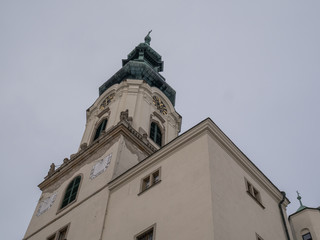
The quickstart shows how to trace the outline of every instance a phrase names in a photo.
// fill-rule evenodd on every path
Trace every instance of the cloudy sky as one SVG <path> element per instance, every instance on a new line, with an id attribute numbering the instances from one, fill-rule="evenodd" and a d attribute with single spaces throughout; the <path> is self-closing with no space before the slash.
<path id="1" fill-rule="evenodd" d="M 320 205 L 319 176 L 320 162 L 318 150 L 320 130 L 319 84 L 320 70 L 320 2 L 316 0 L 274 0 L 262 1 L 246 0 L 174 1 L 170 0 L 154 1 L 150 0 L 50 1 L 29 1 L 0 0 L 0 101 L 1 123 L 0 146 L 2 169 L 1 179 L 0 218 L 1 234 L 3 239 L 22 239 L 40 196 L 40 190 L 36 187 L 47 173 L 51 163 L 61 164 L 64 158 L 77 151 L 85 126 L 85 110 L 98 98 L 98 88 L 121 67 L 121 61 L 137 45 L 142 41 L 149 30 L 153 29 L 151 45 L 162 56 L 165 63 L 163 75 L 167 81 L 177 92 L 176 109 L 183 117 L 182 133 L 209 116 L 231 139 L 269 178 L 279 189 L 285 191 L 291 202 L 287 213 L 292 214 L 299 206 L 295 190 L 300 190 L 305 205 L 316 208 Z"/>

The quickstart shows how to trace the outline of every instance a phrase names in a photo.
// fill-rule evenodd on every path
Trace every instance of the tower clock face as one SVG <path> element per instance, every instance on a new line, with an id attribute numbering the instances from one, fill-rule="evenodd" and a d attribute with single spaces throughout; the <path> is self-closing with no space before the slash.
<path id="1" fill-rule="evenodd" d="M 115 95 L 114 93 L 111 94 L 106 97 L 106 98 L 101 104 L 99 108 L 101 110 L 105 109 L 106 106 L 111 102 Z"/>
<path id="2" fill-rule="evenodd" d="M 39 207 L 36 215 L 39 216 L 48 210 L 53 204 L 56 198 L 57 194 L 56 192 L 54 193 L 50 196 L 40 201 Z"/>
<path id="3" fill-rule="evenodd" d="M 167 114 L 167 109 L 163 102 L 156 96 L 153 96 L 153 103 L 162 114 L 165 115 Z"/>
<path id="4" fill-rule="evenodd" d="M 109 155 L 102 159 L 97 162 L 93 167 L 91 171 L 90 178 L 90 179 L 94 179 L 95 178 L 106 170 L 110 164 L 111 160 L 112 154 L 109 154 Z"/>

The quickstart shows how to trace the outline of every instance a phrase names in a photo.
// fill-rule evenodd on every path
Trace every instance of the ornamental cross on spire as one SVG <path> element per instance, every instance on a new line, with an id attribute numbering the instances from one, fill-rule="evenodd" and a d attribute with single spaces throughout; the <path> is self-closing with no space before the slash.
<path id="1" fill-rule="evenodd" d="M 296 190 L 297 194 L 297 198 L 299 201 L 301 206 L 303 206 L 301 199 L 300 193 L 297 191 Z"/>
<path id="2" fill-rule="evenodd" d="M 296 190 L 297 194 L 297 199 L 299 200 L 300 204 L 300 206 L 298 210 L 301 209 L 305 208 L 305 207 L 302 202 L 301 199 L 303 198 L 299 195 L 301 194 L 297 191 Z"/>
<path id="3" fill-rule="evenodd" d="M 151 30 L 150 30 L 147 35 L 144 39 L 146 44 L 150 45 L 151 40 L 150 33 L 153 31 Z"/>

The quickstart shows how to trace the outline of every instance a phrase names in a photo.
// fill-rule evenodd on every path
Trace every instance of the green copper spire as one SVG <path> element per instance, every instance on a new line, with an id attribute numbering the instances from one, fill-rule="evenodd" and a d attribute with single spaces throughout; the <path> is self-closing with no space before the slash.
<path id="1" fill-rule="evenodd" d="M 151 30 L 150 30 L 147 35 L 144 39 L 146 44 L 150 45 L 151 40 L 150 33 L 153 31 Z"/>
<path id="2" fill-rule="evenodd" d="M 136 45 L 135 49 L 128 54 L 127 59 L 123 59 L 122 62 L 122 66 L 125 66 L 128 62 L 133 61 L 138 61 L 143 62 L 147 64 L 157 72 L 162 72 L 164 63 L 163 62 L 160 55 L 154 50 L 150 47 L 151 38 L 149 34 L 153 31 L 151 30 L 150 30 L 144 39 L 145 42 L 141 43 L 137 46 Z"/>
<path id="3" fill-rule="evenodd" d="M 100 86 L 99 91 L 99 95 L 103 94 L 108 88 L 115 84 L 118 84 L 123 81 L 127 79 L 132 79 L 143 80 L 152 87 L 156 87 L 164 93 L 168 98 L 174 106 L 175 104 L 175 98 L 176 92 L 171 86 L 167 84 L 164 77 L 159 73 L 163 71 L 164 65 L 161 55 L 158 54 L 155 50 L 151 48 L 150 44 L 151 40 L 150 34 L 153 30 L 150 30 L 144 39 L 144 41 L 134 48 L 127 56 L 127 58 L 122 60 L 122 68 L 110 78 L 104 84 Z"/>
<path id="4" fill-rule="evenodd" d="M 296 190 L 298 197 L 297 195 L 297 199 L 298 199 L 300 203 L 300 207 L 296 210 L 298 211 L 302 210 L 307 207 L 303 205 L 301 199 L 300 193 L 297 191 Z"/>

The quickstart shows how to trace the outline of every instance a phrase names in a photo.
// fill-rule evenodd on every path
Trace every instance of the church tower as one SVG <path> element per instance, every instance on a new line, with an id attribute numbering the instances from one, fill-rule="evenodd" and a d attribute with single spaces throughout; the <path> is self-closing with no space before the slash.
<path id="1" fill-rule="evenodd" d="M 284 192 L 280 191 L 222 131 L 210 118 L 205 119 L 179 136 L 181 124 L 181 116 L 174 110 L 175 92 L 159 73 L 163 70 L 163 62 L 160 55 L 150 47 L 151 38 L 148 33 L 144 43 L 139 44 L 122 62 L 122 68 L 99 88 L 99 97 L 87 111 L 86 127 L 77 153 L 65 159 L 57 169 L 53 163 L 43 182 L 39 184 L 42 194 L 23 240 L 150 240 L 181 239 L 188 240 L 199 239 L 203 240 L 214 239 L 225 240 L 236 239 L 245 240 L 249 239 L 258 240 L 270 239 L 285 240 L 293 240 L 289 223 L 286 217 L 286 206 L 290 203 Z M 318 221 L 317 208 L 311 212 L 303 210 L 290 218 L 296 225 L 297 232 L 303 228 L 302 236 L 316 238 L 316 233 L 311 227 L 300 224 L 306 215 L 312 214 L 310 224 Z"/>
<path id="2" fill-rule="evenodd" d="M 85 130 L 77 153 L 71 155 L 69 160 L 67 157 L 57 169 L 53 163 L 43 182 L 38 185 L 42 193 L 23 240 L 45 239 L 50 240 L 77 239 L 102 239 L 109 197 L 108 183 L 122 174 L 140 162 L 177 137 L 181 127 L 181 116 L 174 110 L 175 98 L 175 90 L 169 86 L 159 72 L 163 71 L 163 62 L 161 57 L 150 45 L 151 39 L 149 33 L 144 41 L 128 54 L 127 59 L 122 60 L 122 68 L 116 73 L 99 88 L 99 98 L 85 111 L 87 116 Z M 152 181 L 157 181 L 157 175 L 154 174 Z"/>

